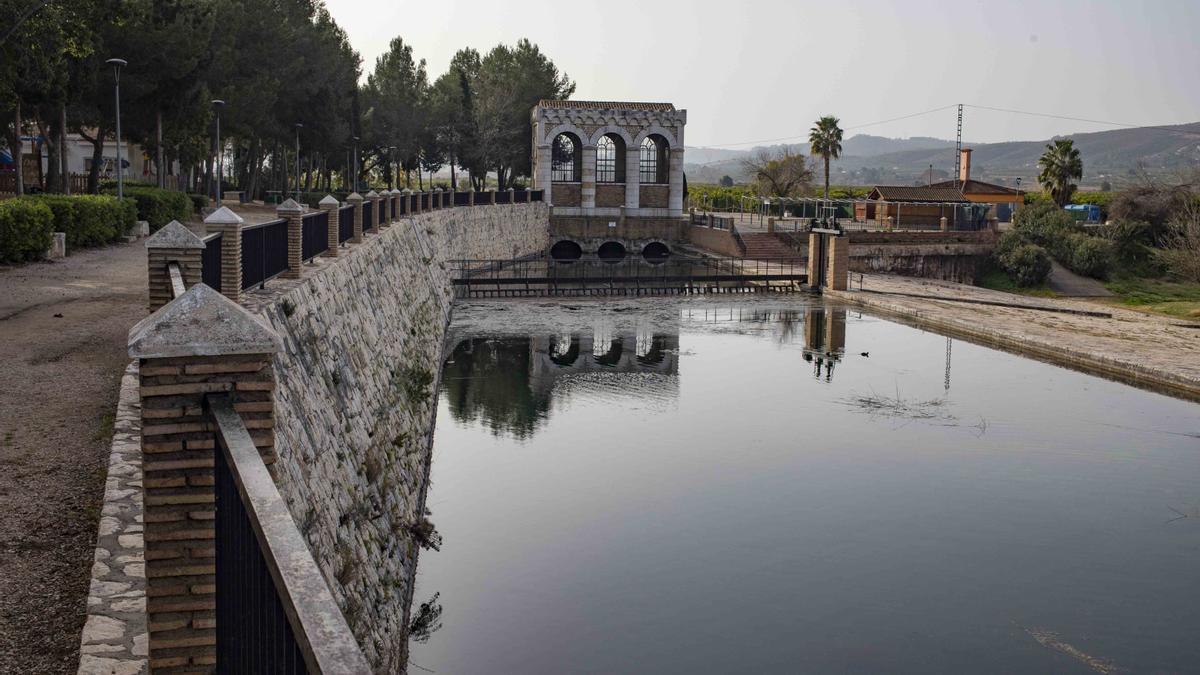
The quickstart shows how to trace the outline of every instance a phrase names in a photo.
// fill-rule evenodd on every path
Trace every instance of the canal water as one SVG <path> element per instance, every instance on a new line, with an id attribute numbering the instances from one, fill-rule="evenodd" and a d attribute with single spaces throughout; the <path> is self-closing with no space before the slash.
<path id="1" fill-rule="evenodd" d="M 715 298 L 704 301 L 655 300 L 563 303 L 503 301 L 458 306 L 441 388 L 427 507 L 443 541 L 441 550 L 421 553 L 413 614 L 425 603 L 425 629 L 412 639 L 410 672 L 475 673 L 1048 672 L 1196 672 L 1200 659 L 1200 406 L 813 300 Z"/>

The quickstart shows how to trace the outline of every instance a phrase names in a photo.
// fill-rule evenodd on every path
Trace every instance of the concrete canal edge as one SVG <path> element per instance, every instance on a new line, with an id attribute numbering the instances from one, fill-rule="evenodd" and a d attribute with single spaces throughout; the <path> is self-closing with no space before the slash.
<path id="1" fill-rule="evenodd" d="M 824 297 L 869 309 L 921 328 L 926 328 L 1002 350 L 1116 380 L 1123 383 L 1200 402 L 1200 381 L 1175 372 L 1141 364 L 1131 359 L 1121 360 L 1074 347 L 1063 342 L 1050 342 L 1046 340 L 1002 330 L 970 318 L 949 318 L 933 316 L 885 294 L 825 290 Z"/>

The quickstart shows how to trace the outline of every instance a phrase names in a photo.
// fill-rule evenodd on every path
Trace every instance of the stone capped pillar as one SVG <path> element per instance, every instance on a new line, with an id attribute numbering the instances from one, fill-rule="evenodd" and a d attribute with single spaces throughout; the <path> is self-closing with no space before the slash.
<path id="1" fill-rule="evenodd" d="M 584 145 L 582 151 L 581 203 L 583 209 L 595 209 L 596 185 L 596 145 Z"/>
<path id="2" fill-rule="evenodd" d="M 304 207 L 294 200 L 289 198 L 279 205 L 276 210 L 277 217 L 286 219 L 288 224 L 288 251 L 287 255 L 288 269 L 280 275 L 287 278 L 299 278 L 301 274 L 302 258 L 302 238 L 303 228 L 302 219 L 304 212 Z"/>
<path id="3" fill-rule="evenodd" d="M 206 246 L 201 238 L 179 222 L 173 220 L 150 237 L 146 242 L 148 266 L 148 307 L 151 313 L 174 299 L 171 279 L 168 270 L 168 263 L 178 263 L 185 289 L 202 282 L 202 254 Z"/>
<path id="4" fill-rule="evenodd" d="M 400 207 L 401 193 L 397 188 L 393 188 L 390 192 L 391 207 L 389 211 L 389 224 L 397 222 L 401 211 Z"/>
<path id="5" fill-rule="evenodd" d="M 405 205 L 405 215 L 413 215 L 416 211 L 413 202 L 413 194 L 410 188 L 405 188 L 402 192 L 402 199 Z"/>
<path id="6" fill-rule="evenodd" d="M 668 149 L 669 155 L 669 185 L 668 206 L 671 216 L 681 216 L 683 209 L 683 161 L 684 157 L 683 148 L 672 147 Z"/>
<path id="7" fill-rule="evenodd" d="M 346 201 L 354 206 L 353 213 L 353 225 L 351 243 L 361 243 L 363 239 L 363 210 L 362 205 L 364 197 L 355 192 L 346 197 Z"/>
<path id="8" fill-rule="evenodd" d="M 548 143 L 540 143 L 536 146 L 535 153 L 533 182 L 535 189 L 540 189 L 544 191 L 543 200 L 549 203 L 552 183 L 552 146 Z"/>
<path id="9" fill-rule="evenodd" d="M 364 197 L 364 202 L 369 201 L 372 205 L 371 216 L 368 221 L 364 216 L 362 227 L 363 231 L 365 232 L 373 228 L 377 230 L 380 219 L 380 210 L 381 198 L 377 191 L 371 190 Z"/>
<path id="10" fill-rule="evenodd" d="M 414 202 L 414 207 L 413 212 L 417 214 L 422 213 L 423 201 L 423 192 L 418 191 L 413 194 Z"/>
<path id="11" fill-rule="evenodd" d="M 468 195 L 468 207 L 475 207 L 475 191 L 473 186 L 471 186 Z"/>
<path id="12" fill-rule="evenodd" d="M 626 148 L 625 161 L 625 205 L 627 209 L 640 209 L 640 148 L 636 147 Z"/>
<path id="13" fill-rule="evenodd" d="M 144 517 L 144 540 L 149 661 L 151 673 L 214 672 L 216 665 L 216 601 L 215 462 L 217 447 L 213 423 L 205 407 L 205 396 L 218 393 L 230 395 L 257 449 L 268 458 L 274 453 L 274 436 L 272 355 L 280 349 L 280 338 L 263 321 L 206 285 L 198 284 L 133 327 L 129 335 L 128 354 L 139 361 Z"/>
<path id="14" fill-rule="evenodd" d="M 208 232 L 221 231 L 221 293 L 234 302 L 240 302 L 242 283 L 242 249 L 241 230 L 244 223 L 243 218 L 225 206 L 221 206 L 204 220 Z"/>
<path id="15" fill-rule="evenodd" d="M 495 188 L 489 188 L 489 199 L 488 203 L 491 205 L 496 205 L 496 192 Z"/>
<path id="16" fill-rule="evenodd" d="M 849 260 L 849 238 L 845 236 L 829 236 L 828 262 L 826 282 L 831 290 L 847 290 L 848 286 Z"/>
<path id="17" fill-rule="evenodd" d="M 327 249 L 322 255 L 325 257 L 337 257 L 339 254 L 339 213 L 340 203 L 332 195 L 328 195 L 319 202 L 318 206 L 328 214 L 327 233 Z"/>

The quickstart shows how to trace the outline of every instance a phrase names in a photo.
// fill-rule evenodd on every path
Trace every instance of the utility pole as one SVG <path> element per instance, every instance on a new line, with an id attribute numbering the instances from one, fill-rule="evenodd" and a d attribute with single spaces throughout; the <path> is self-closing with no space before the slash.
<path id="1" fill-rule="evenodd" d="M 216 207 L 220 208 L 222 200 L 222 189 L 223 167 L 222 165 L 223 155 L 220 138 L 220 114 L 221 108 L 225 105 L 225 101 L 219 99 L 215 99 L 210 102 L 214 107 L 216 112 L 215 125 L 216 142 L 217 162 L 215 195 L 216 199 Z"/>
<path id="2" fill-rule="evenodd" d="M 957 107 L 957 137 L 956 146 L 955 169 L 954 179 L 956 188 L 961 188 L 961 183 L 960 179 L 961 173 L 962 149 L 963 104 L 959 103 Z"/>
<path id="3" fill-rule="evenodd" d="M 295 123 L 295 149 L 296 187 L 294 196 L 297 197 L 300 195 L 300 141 L 299 137 L 300 129 L 304 127 L 302 123 Z"/>

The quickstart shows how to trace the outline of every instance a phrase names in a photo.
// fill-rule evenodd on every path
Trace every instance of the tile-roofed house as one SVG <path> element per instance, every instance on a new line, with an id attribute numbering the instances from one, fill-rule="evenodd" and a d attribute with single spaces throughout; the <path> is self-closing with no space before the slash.
<path id="1" fill-rule="evenodd" d="M 968 201 L 964 196 L 961 191 L 954 187 L 904 186 L 890 186 L 885 185 L 874 187 L 866 199 L 894 202 L 942 203 L 947 202 L 964 203 Z"/>

